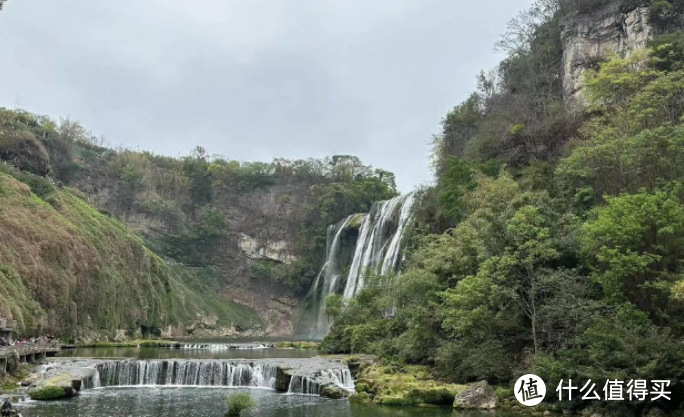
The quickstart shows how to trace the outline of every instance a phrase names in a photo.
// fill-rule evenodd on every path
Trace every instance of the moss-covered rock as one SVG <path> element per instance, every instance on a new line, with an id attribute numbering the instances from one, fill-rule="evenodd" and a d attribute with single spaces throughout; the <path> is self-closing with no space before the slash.
<path id="1" fill-rule="evenodd" d="M 47 401 L 59 399 L 66 398 L 70 396 L 67 392 L 63 387 L 55 386 L 45 386 L 29 391 L 29 395 L 33 400 L 42 401 Z"/>
<path id="2" fill-rule="evenodd" d="M 369 400 L 377 404 L 392 406 L 408 406 L 443 405 L 452 404 L 457 393 L 465 389 L 466 386 L 446 383 L 436 380 L 428 367 L 420 366 L 408 366 L 368 364 L 360 368 L 356 377 L 356 388 L 357 394 L 352 398 L 356 401 L 365 401 Z"/>
<path id="3" fill-rule="evenodd" d="M 472 385 L 458 394 L 453 403 L 454 408 L 459 409 L 495 409 L 497 396 L 493 388 L 485 381 L 481 381 Z"/>
<path id="4" fill-rule="evenodd" d="M 349 391 L 343 389 L 337 386 L 333 385 L 326 385 L 321 388 L 320 395 L 327 398 L 336 399 L 346 398 L 350 395 Z"/>
<path id="5" fill-rule="evenodd" d="M 80 390 L 83 382 L 69 373 L 65 372 L 39 382 L 28 391 L 29 396 L 34 400 L 45 401 L 71 397 L 77 395 Z"/>

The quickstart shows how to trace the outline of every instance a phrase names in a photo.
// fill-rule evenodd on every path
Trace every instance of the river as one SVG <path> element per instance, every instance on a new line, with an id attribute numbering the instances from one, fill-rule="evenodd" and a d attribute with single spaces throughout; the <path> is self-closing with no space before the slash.
<path id="1" fill-rule="evenodd" d="M 93 417 L 97 416 L 116 417 L 224 417 L 226 407 L 223 402 L 227 395 L 238 392 L 249 392 L 256 404 L 255 408 L 243 413 L 244 417 L 395 417 L 506 417 L 504 413 L 456 412 L 449 407 L 441 408 L 393 408 L 353 403 L 347 400 L 333 400 L 316 396 L 288 394 L 266 389 L 256 389 L 192 386 L 182 387 L 149 386 L 129 387 L 110 387 L 84 390 L 76 397 L 66 400 L 51 402 L 26 401 L 17 405 L 23 417 Z M 81 357 L 155 359 L 236 359 L 309 358 L 317 355 L 318 351 L 290 349 L 224 349 L 215 347 L 198 349 L 184 348 L 81 348 L 63 351 L 60 356 Z"/>

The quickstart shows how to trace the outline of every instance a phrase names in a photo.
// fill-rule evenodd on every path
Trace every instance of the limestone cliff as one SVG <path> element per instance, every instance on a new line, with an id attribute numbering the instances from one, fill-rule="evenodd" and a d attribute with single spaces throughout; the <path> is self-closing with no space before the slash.
<path id="1" fill-rule="evenodd" d="M 563 82 L 564 98 L 567 104 L 576 107 L 580 107 L 584 104 L 586 99 L 584 91 L 584 73 L 612 54 L 616 54 L 622 57 L 627 57 L 635 50 L 645 48 L 654 31 L 649 21 L 649 8 L 644 6 L 625 10 L 619 0 L 590 13 L 569 15 L 565 17 L 561 24 L 563 51 Z"/>

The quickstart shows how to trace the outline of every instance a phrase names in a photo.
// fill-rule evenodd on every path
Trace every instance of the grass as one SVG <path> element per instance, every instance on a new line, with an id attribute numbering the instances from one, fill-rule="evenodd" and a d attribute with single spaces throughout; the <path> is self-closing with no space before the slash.
<path id="1" fill-rule="evenodd" d="M 84 200 L 82 193 L 66 188 L 54 187 L 44 179 L 3 167 L 0 171 L 0 315 L 14 318 L 20 335 L 49 333 L 67 339 L 113 337 L 120 328 L 134 334 L 143 329 L 161 329 L 192 323 L 202 317 L 214 317 L 218 327 L 252 328 L 262 324 L 254 311 L 223 299 L 202 277 L 183 267 L 166 262 L 147 248 L 141 239 L 120 222 L 100 212 Z M 32 193 L 34 189 L 40 190 L 42 196 Z"/>
<path id="2" fill-rule="evenodd" d="M 357 394 L 352 397 L 353 400 L 362 401 L 371 401 L 376 404 L 388 406 L 399 406 L 452 405 L 456 395 L 467 387 L 466 386 L 440 382 L 434 378 L 429 368 L 424 366 L 376 365 L 371 365 L 361 370 L 357 378 L 356 388 Z"/>
<path id="3" fill-rule="evenodd" d="M 276 343 L 276 348 L 289 349 L 297 349 L 316 350 L 320 350 L 320 342 L 300 341 L 284 341 Z"/>
<path id="4" fill-rule="evenodd" d="M 28 393 L 32 400 L 43 401 L 47 401 L 59 399 L 63 398 L 67 396 L 66 392 L 63 387 L 53 386 L 47 386 L 31 391 Z"/>

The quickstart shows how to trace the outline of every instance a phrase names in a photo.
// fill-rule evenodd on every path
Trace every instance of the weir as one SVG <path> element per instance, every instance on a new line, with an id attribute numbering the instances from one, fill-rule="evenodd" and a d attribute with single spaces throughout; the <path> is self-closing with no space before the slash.
<path id="1" fill-rule="evenodd" d="M 294 394 L 317 395 L 329 395 L 334 391 L 344 396 L 354 391 L 354 381 L 346 363 L 322 358 L 304 359 L 230 360 L 102 360 L 98 359 L 56 360 L 45 366 L 41 376 L 46 381 L 57 376 L 78 382 L 78 388 L 91 389 L 109 387 L 142 387 L 149 386 L 254 388 L 274 390 Z"/>
<path id="2" fill-rule="evenodd" d="M 412 221 L 416 199 L 415 192 L 376 203 L 368 214 L 357 214 L 349 216 L 336 225 L 331 225 L 328 229 L 326 260 L 313 285 L 309 295 L 307 310 L 303 313 L 303 317 L 299 333 L 313 339 L 322 339 L 330 330 L 330 323 L 325 313 L 325 298 L 332 294 L 342 294 L 346 300 L 354 298 L 365 286 L 367 274 L 384 275 L 397 273 L 401 267 L 403 250 L 402 243 Z M 344 264 L 341 259 L 343 236 L 353 228 L 358 228 L 358 235 L 355 242 L 353 256 L 349 264 Z M 344 272 L 348 266 L 348 272 Z"/>

